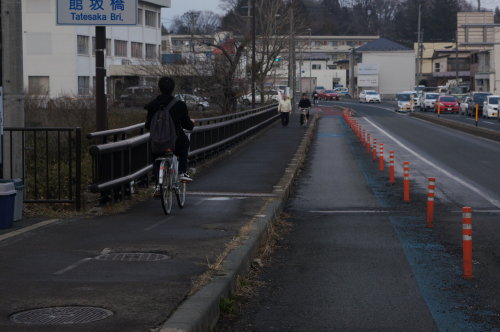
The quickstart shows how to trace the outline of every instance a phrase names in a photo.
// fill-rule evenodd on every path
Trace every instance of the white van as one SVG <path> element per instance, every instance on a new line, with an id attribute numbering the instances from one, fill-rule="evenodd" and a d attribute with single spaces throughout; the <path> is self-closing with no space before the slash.
<path id="1" fill-rule="evenodd" d="M 401 92 L 396 95 L 396 101 L 397 103 L 395 112 L 411 112 L 412 108 L 414 93 L 410 91 L 403 91 L 405 92 Z"/>
<path id="2" fill-rule="evenodd" d="M 483 110 L 482 117 L 485 118 L 498 118 L 499 104 L 500 95 L 488 95 L 485 99 L 483 105 Z"/>

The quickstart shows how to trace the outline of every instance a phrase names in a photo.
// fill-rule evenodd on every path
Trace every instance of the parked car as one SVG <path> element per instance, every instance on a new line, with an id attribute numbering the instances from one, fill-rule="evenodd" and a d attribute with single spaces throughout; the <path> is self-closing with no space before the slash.
<path id="1" fill-rule="evenodd" d="M 266 90 L 268 91 L 264 91 L 264 102 L 267 102 L 272 100 L 274 101 L 278 101 L 281 97 L 280 92 L 275 90 Z M 246 105 L 250 105 L 252 101 L 252 95 L 250 92 L 249 94 L 243 95 L 241 98 L 241 102 Z M 255 102 L 258 103 L 262 103 L 261 99 L 261 95 L 262 95 L 261 91 L 256 90 L 255 95 Z"/>
<path id="2" fill-rule="evenodd" d="M 157 88 L 150 86 L 131 86 L 124 89 L 122 93 L 118 96 L 117 101 L 120 105 L 127 106 L 142 106 L 146 104 L 150 101 L 157 96 Z"/>
<path id="3" fill-rule="evenodd" d="M 436 101 L 439 96 L 439 93 L 431 92 L 424 92 L 424 93 L 420 101 L 420 110 L 422 111 L 426 111 L 430 109 L 433 109 Z"/>
<path id="4" fill-rule="evenodd" d="M 206 110 L 210 107 L 209 103 L 203 98 L 195 95 L 189 94 L 177 94 L 175 97 L 180 100 L 184 101 L 186 104 L 189 110 L 202 111 Z"/>
<path id="5" fill-rule="evenodd" d="M 377 91 L 373 90 L 362 90 L 359 95 L 359 101 L 362 102 L 367 102 L 367 103 L 371 102 L 375 102 L 379 103 L 381 102 L 381 98 L 379 93 Z"/>
<path id="6" fill-rule="evenodd" d="M 434 113 L 438 113 L 438 108 L 440 113 L 453 113 L 458 114 L 460 108 L 459 107 L 458 99 L 456 97 L 447 95 L 443 95 L 438 97 L 434 106 Z"/>
<path id="7" fill-rule="evenodd" d="M 500 97 L 499 95 L 489 95 L 488 97 L 487 95 L 483 104 L 483 112 L 482 117 L 485 118 L 491 118 L 493 117 L 498 118 L 499 99 Z"/>
<path id="8" fill-rule="evenodd" d="M 339 100 L 339 95 L 336 91 L 332 90 L 324 90 L 323 92 L 319 93 L 319 99 L 324 100 Z"/>
<path id="9" fill-rule="evenodd" d="M 395 99 L 397 103 L 395 112 L 410 112 L 411 110 L 411 101 L 413 97 L 413 93 L 410 91 L 402 91 L 404 92 L 397 93 Z"/>
<path id="10" fill-rule="evenodd" d="M 466 115 L 469 116 L 475 116 L 476 110 L 476 105 L 478 105 L 478 116 L 481 117 L 482 115 L 483 108 L 484 104 L 484 99 L 488 96 L 492 94 L 488 92 L 472 92 L 470 96 Z"/>

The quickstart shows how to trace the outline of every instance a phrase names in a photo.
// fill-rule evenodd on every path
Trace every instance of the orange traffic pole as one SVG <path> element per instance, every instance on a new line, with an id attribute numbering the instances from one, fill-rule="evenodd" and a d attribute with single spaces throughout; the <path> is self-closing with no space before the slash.
<path id="1" fill-rule="evenodd" d="M 362 129 L 362 145 L 365 146 L 366 146 L 366 133 L 365 129 Z"/>
<path id="2" fill-rule="evenodd" d="M 409 162 L 404 161 L 406 162 L 403 163 L 404 173 L 404 182 L 403 180 L 404 186 L 404 200 L 405 202 L 409 202 L 410 200 L 410 191 L 409 172 Z"/>
<path id="3" fill-rule="evenodd" d="M 380 151 L 379 160 L 379 167 L 380 171 L 384 171 L 385 170 L 384 153 L 384 144 L 381 143 L 379 146 L 380 146 L 379 151 Z"/>
<path id="4" fill-rule="evenodd" d="M 436 178 L 428 178 L 429 184 L 428 185 L 427 204 L 427 208 L 426 227 L 428 228 L 433 228 L 434 210 L 435 188 L 435 186 Z"/>
<path id="5" fill-rule="evenodd" d="M 463 278 L 468 280 L 473 279 L 472 249 L 472 207 L 463 207 L 462 211 L 463 231 L 462 230 L 463 238 Z"/>
<path id="6" fill-rule="evenodd" d="M 441 104 L 440 105 L 439 101 L 436 101 L 438 104 L 438 117 L 440 117 L 440 113 L 441 107 L 440 108 Z"/>
<path id="7" fill-rule="evenodd" d="M 389 180 L 390 184 L 394 184 L 395 182 L 395 177 L 394 173 L 395 169 L 394 160 L 394 151 L 390 151 L 390 168 L 389 166 L 390 171 Z"/>
<path id="8" fill-rule="evenodd" d="M 368 153 L 370 153 L 371 149 L 371 138 L 369 132 L 367 135 L 367 144 L 366 148 Z"/>
<path id="9" fill-rule="evenodd" d="M 475 115 L 475 124 L 476 128 L 478 126 L 479 110 L 479 106 L 480 105 L 476 104 Z"/>
<path id="10" fill-rule="evenodd" d="M 377 141 L 375 137 L 373 140 L 373 148 L 372 153 L 373 161 L 376 161 L 377 157 Z"/>

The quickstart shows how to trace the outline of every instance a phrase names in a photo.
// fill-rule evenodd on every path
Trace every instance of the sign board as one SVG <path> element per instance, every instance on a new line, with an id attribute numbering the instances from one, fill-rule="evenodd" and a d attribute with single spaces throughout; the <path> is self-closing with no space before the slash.
<path id="1" fill-rule="evenodd" d="M 358 78 L 358 87 L 378 87 L 378 75 L 359 75 Z"/>
<path id="2" fill-rule="evenodd" d="M 378 64 L 369 64 L 362 63 L 358 64 L 358 75 L 374 75 L 379 74 L 379 68 Z"/>
<path id="3" fill-rule="evenodd" d="M 137 25 L 138 0 L 57 0 L 57 25 L 96 25 L 100 26 L 113 25 Z"/>

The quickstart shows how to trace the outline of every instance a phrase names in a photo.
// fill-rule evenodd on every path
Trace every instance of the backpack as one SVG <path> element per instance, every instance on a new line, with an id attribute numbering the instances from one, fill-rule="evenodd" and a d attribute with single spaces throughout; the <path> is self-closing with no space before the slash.
<path id="1" fill-rule="evenodd" d="M 168 150 L 174 151 L 177 138 L 177 135 L 175 125 L 170 114 L 170 110 L 172 107 L 178 100 L 174 98 L 168 105 L 162 105 L 160 110 L 156 111 L 153 116 L 151 121 L 150 130 L 150 141 L 151 151 L 155 154 L 164 154 Z"/>

